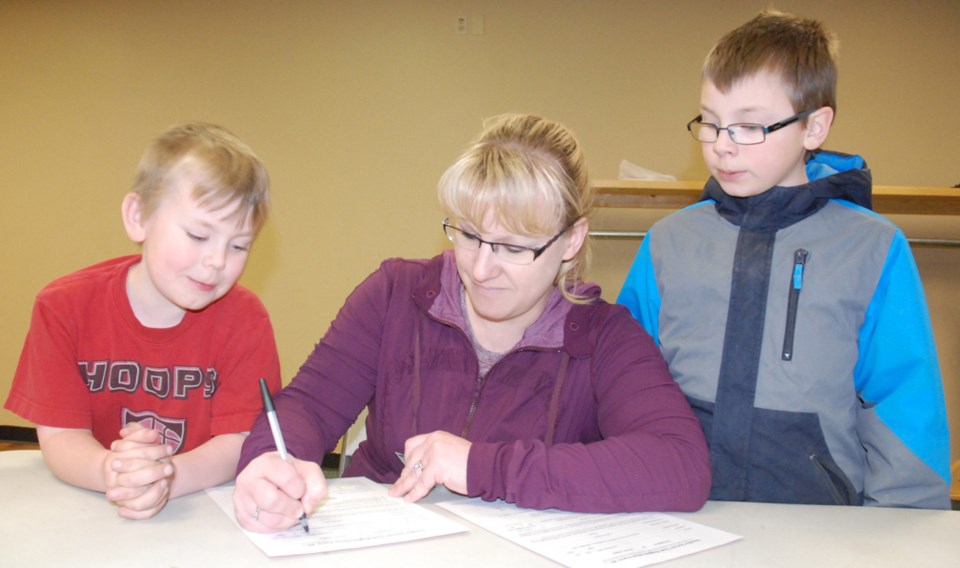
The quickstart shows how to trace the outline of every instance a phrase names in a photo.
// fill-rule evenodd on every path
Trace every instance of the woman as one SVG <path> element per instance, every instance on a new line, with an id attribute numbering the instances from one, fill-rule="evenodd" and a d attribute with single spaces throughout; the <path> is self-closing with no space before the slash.
<path id="1" fill-rule="evenodd" d="M 290 385 L 275 398 L 292 462 L 278 458 L 265 418 L 259 418 L 243 448 L 234 498 L 238 522 L 247 529 L 264 532 L 290 527 L 322 500 L 327 488 L 318 464 L 367 405 L 366 439 L 355 452 L 345 475 L 361 475 L 392 486 L 389 493 L 415 502 L 440 483 L 455 492 L 488 500 L 501 499 L 526 507 L 591 512 L 700 509 L 710 486 L 708 452 L 702 431 L 653 342 L 623 308 L 601 301 L 599 287 L 582 283 L 591 197 L 584 159 L 577 141 L 564 126 L 533 115 L 508 115 L 494 120 L 439 181 L 439 198 L 447 217 L 442 226 L 454 249 L 429 260 L 389 260 L 356 289 Z"/>

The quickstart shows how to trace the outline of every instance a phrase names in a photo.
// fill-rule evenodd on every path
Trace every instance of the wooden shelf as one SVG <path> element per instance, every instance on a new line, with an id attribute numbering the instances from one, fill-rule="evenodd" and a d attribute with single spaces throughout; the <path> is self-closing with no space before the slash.
<path id="1" fill-rule="evenodd" d="M 594 184 L 595 207 L 626 208 L 677 209 L 696 203 L 705 182 L 685 181 L 667 182 L 632 180 L 596 180 Z M 949 215 L 960 215 L 960 189 L 939 187 L 873 186 L 873 209 L 882 214 Z"/>

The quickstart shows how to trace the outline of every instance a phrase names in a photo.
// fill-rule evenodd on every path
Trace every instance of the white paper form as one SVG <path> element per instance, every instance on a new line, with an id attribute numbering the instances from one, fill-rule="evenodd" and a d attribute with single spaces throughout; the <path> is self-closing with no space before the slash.
<path id="1" fill-rule="evenodd" d="M 586 514 L 551 510 L 543 511 L 524 509 L 502 501 L 486 502 L 474 499 L 469 501 L 446 501 L 437 505 L 485 529 L 561 564 L 574 568 L 610 565 L 625 568 L 641 567 L 687 555 L 738 540 L 740 536 L 659 513 Z"/>
<path id="2" fill-rule="evenodd" d="M 387 496 L 387 487 L 364 478 L 327 479 L 330 495 L 309 519 L 310 533 L 305 533 L 299 524 L 279 533 L 263 534 L 242 530 L 264 553 L 271 557 L 313 553 L 375 546 L 467 532 L 466 528 L 455 521 L 415 504 Z M 232 497 L 234 485 L 208 489 L 207 493 L 236 524 Z"/>

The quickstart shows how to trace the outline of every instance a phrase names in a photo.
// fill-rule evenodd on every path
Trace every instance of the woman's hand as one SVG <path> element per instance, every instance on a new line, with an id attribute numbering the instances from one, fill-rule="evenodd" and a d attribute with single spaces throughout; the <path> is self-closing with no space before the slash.
<path id="1" fill-rule="evenodd" d="M 467 493 L 467 461 L 471 444 L 468 440 L 443 431 L 436 431 L 431 433 L 419 435 L 409 438 L 405 443 L 405 466 L 400 477 L 389 490 L 389 496 L 402 497 L 409 502 L 414 502 L 424 497 L 438 484 L 444 485 L 448 490 L 462 494 Z"/>
<path id="2" fill-rule="evenodd" d="M 320 466 L 316 463 L 297 459 L 291 456 L 289 462 L 282 460 L 277 452 L 268 452 L 256 458 L 237 476 L 234 497 L 235 514 L 240 526 L 255 532 L 276 532 L 297 524 L 302 514 L 310 515 L 327 495 L 327 485 Z"/>

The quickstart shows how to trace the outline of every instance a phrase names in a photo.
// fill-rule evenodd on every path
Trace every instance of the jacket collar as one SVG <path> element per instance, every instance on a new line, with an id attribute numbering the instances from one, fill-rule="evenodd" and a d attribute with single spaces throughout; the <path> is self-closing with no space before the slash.
<path id="1" fill-rule="evenodd" d="M 832 199 L 842 199 L 870 209 L 872 183 L 870 171 L 861 159 L 857 163 L 851 156 L 835 153 L 815 152 L 807 165 L 808 177 L 815 171 L 824 176 L 799 186 L 789 187 L 776 186 L 758 195 L 746 197 L 736 197 L 726 194 L 714 178 L 709 179 L 701 195 L 701 200 L 713 199 L 719 214 L 732 223 L 744 229 L 759 231 L 766 231 L 782 229 L 802 220 L 818 211 Z M 831 167 L 841 167 L 841 163 L 850 168 L 839 172 Z"/>

